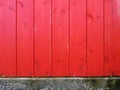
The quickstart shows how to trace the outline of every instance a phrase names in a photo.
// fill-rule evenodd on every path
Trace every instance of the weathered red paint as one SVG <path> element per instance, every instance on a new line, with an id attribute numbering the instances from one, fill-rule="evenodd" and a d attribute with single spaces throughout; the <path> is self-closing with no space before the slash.
<path id="1" fill-rule="evenodd" d="M 0 76 L 36 76 L 40 77 L 53 76 L 120 76 L 120 0 L 0 0 Z"/>

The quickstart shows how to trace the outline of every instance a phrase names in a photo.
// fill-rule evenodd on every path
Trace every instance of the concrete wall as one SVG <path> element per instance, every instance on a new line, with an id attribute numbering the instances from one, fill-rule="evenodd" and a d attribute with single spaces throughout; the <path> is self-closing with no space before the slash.
<path id="1" fill-rule="evenodd" d="M 120 90 L 120 78 L 0 78 L 0 90 Z"/>

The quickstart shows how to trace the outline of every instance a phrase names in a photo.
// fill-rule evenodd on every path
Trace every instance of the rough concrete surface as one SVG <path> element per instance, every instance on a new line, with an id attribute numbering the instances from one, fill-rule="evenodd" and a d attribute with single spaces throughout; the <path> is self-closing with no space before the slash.
<path id="1" fill-rule="evenodd" d="M 0 78 L 0 90 L 120 90 L 120 78 Z"/>

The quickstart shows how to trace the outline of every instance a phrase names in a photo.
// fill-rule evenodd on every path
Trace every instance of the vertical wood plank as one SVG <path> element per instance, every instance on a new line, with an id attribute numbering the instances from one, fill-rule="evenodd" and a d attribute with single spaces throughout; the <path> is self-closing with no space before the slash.
<path id="1" fill-rule="evenodd" d="M 114 63 L 113 74 L 115 76 L 119 76 L 120 74 L 120 0 L 113 0 L 112 4 L 113 6 L 113 26 L 112 33 L 113 39 L 112 37 L 113 45 L 113 59 Z"/>
<path id="2" fill-rule="evenodd" d="M 70 10 L 71 8 L 70 13 L 70 75 L 73 76 L 85 76 L 86 74 L 86 0 L 71 0 L 70 3 Z"/>
<path id="3" fill-rule="evenodd" d="M 33 0 L 17 0 L 17 72 L 18 76 L 32 76 L 33 74 Z"/>
<path id="4" fill-rule="evenodd" d="M 113 52 L 111 51 L 113 51 L 112 47 L 113 49 L 112 44 L 112 14 L 113 16 L 112 11 L 112 2 L 113 4 L 112 0 L 104 0 L 104 24 L 105 28 L 104 26 L 105 31 L 104 36 L 105 34 L 105 41 L 104 39 L 105 49 L 105 54 L 104 69 L 104 76 L 112 76 L 113 64 L 114 63 L 113 56 Z"/>
<path id="5" fill-rule="evenodd" d="M 52 72 L 53 76 L 68 76 L 69 74 L 69 0 L 52 0 Z"/>
<path id="6" fill-rule="evenodd" d="M 35 3 L 35 76 L 51 76 L 51 0 L 36 0 Z"/>
<path id="7" fill-rule="evenodd" d="M 103 0 L 87 0 L 87 75 L 92 76 L 102 76 L 103 74 L 103 65 L 104 59 L 103 55 L 104 57 L 103 52 Z"/>
<path id="8" fill-rule="evenodd" d="M 15 76 L 16 74 L 16 1 L 14 0 L 0 0 L 0 75 L 9 76 Z"/>

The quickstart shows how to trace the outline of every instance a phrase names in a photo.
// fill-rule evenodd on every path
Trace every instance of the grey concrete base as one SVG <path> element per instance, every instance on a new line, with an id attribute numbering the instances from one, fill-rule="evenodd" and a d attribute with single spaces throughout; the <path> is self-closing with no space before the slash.
<path id="1" fill-rule="evenodd" d="M 120 90 L 120 78 L 0 78 L 0 90 Z"/>

